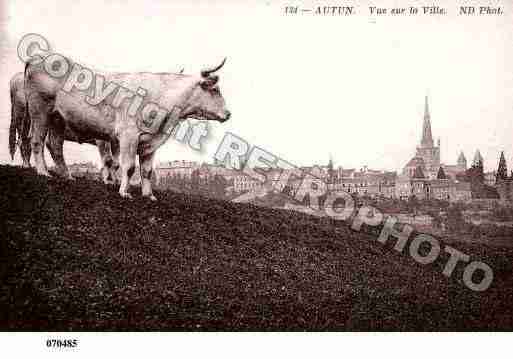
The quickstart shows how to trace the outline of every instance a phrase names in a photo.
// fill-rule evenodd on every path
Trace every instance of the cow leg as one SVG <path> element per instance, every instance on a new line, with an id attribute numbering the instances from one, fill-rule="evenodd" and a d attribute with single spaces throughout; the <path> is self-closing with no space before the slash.
<path id="1" fill-rule="evenodd" d="M 29 115 L 31 119 L 31 142 L 32 152 L 34 156 L 36 170 L 38 174 L 50 177 L 44 158 L 44 144 L 48 129 L 48 106 L 47 101 L 36 94 L 32 94 L 29 98 L 28 104 L 29 108 Z"/>
<path id="2" fill-rule="evenodd" d="M 112 156 L 110 143 L 106 141 L 98 140 L 96 142 L 103 166 L 101 170 L 101 174 L 104 184 L 114 184 L 114 179 L 111 174 L 111 169 L 113 161 Z"/>
<path id="3" fill-rule="evenodd" d="M 60 128 L 55 128 L 51 127 L 48 132 L 48 137 L 46 143 L 46 145 L 56 166 L 57 171 L 59 175 L 65 178 L 73 180 L 74 179 L 71 175 L 66 165 L 63 154 L 64 133 L 64 129 Z"/>
<path id="4" fill-rule="evenodd" d="M 18 127 L 19 140 L 21 157 L 22 157 L 23 167 L 29 168 L 30 166 L 31 149 L 29 133 L 31 124 L 29 116 L 25 112 L 25 106 L 18 108 L 15 112 L 16 119 Z"/>
<path id="5" fill-rule="evenodd" d="M 113 178 L 116 183 L 120 182 L 119 181 L 119 176 L 118 176 L 120 165 L 120 146 L 118 141 L 116 140 L 111 140 L 110 144 L 112 157 L 112 165 L 110 170 L 112 178 Z"/>
<path id="6" fill-rule="evenodd" d="M 100 155 L 103 166 L 101 170 L 101 174 L 104 184 L 110 184 L 119 183 L 118 172 L 120 167 L 119 160 L 119 143 L 113 139 L 109 142 L 101 140 L 97 140 L 96 142 Z"/>
<path id="7" fill-rule="evenodd" d="M 141 181 L 142 195 L 149 198 L 153 201 L 156 201 L 156 197 L 154 196 L 152 192 L 151 179 L 153 171 L 153 160 L 155 152 L 148 154 L 144 154 L 140 153 L 139 156 L 140 173 Z"/>
<path id="8" fill-rule="evenodd" d="M 135 158 L 137 153 L 138 139 L 138 134 L 125 133 L 120 136 L 119 144 L 120 146 L 120 158 L 121 178 L 121 182 L 119 190 L 120 196 L 127 198 L 133 198 L 128 192 L 129 183 L 132 176 L 135 170 Z"/>
<path id="9" fill-rule="evenodd" d="M 25 138 L 27 139 L 22 139 L 21 146 L 20 145 L 22 159 L 23 161 L 23 167 L 30 167 L 31 149 L 30 138 Z"/>

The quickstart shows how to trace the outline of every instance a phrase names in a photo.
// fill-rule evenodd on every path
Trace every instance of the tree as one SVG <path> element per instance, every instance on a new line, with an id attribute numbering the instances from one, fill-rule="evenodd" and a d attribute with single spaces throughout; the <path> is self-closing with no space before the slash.
<path id="1" fill-rule="evenodd" d="M 479 161 L 475 163 L 467 170 L 467 175 L 471 184 L 476 185 L 480 184 L 484 184 L 484 172 L 483 165 L 482 161 Z"/>
<path id="2" fill-rule="evenodd" d="M 462 211 L 460 207 L 453 205 L 447 209 L 447 229 L 453 232 L 458 232 L 464 229 L 466 223 L 464 219 Z"/>
<path id="3" fill-rule="evenodd" d="M 507 180 L 508 178 L 508 174 L 506 161 L 503 150 L 500 156 L 498 168 L 496 176 L 496 182 L 499 183 L 500 181 Z"/>
<path id="4" fill-rule="evenodd" d="M 225 195 L 226 188 L 228 184 L 227 180 L 222 176 L 215 174 L 217 175 L 214 175 L 210 182 L 210 189 L 213 196 L 217 198 L 223 198 Z"/>
<path id="5" fill-rule="evenodd" d="M 438 179 L 447 179 L 447 177 L 444 171 L 443 167 L 440 167 L 438 171 L 437 178 Z"/>
<path id="6" fill-rule="evenodd" d="M 442 227 L 442 218 L 440 214 L 440 211 L 436 210 L 428 210 L 427 213 L 432 219 L 432 225 L 434 228 L 441 229 Z"/>

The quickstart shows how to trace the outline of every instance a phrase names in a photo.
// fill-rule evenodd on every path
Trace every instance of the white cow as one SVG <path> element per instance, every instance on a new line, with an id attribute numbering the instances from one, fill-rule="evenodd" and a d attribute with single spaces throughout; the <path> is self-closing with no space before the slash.
<path id="1" fill-rule="evenodd" d="M 190 118 L 223 122 L 229 119 L 230 113 L 226 107 L 218 85 L 218 76 L 212 74 L 224 65 L 225 60 L 215 68 L 204 70 L 199 75 L 190 75 L 167 73 L 116 73 L 94 72 L 69 59 L 50 54 L 38 61 L 28 61 L 25 70 L 25 86 L 28 111 L 31 118 L 31 145 L 37 172 L 43 175 L 49 175 L 43 159 L 44 141 L 49 129 L 55 134 L 54 139 L 50 144 L 52 151 L 56 153 L 56 165 L 66 173 L 67 169 L 62 154 L 62 144 L 65 138 L 65 131 L 79 142 L 94 140 L 101 140 L 116 144 L 119 148 L 119 158 L 121 174 L 120 196 L 131 197 L 127 190 L 129 181 L 135 169 L 135 157 L 139 154 L 142 194 L 155 201 L 151 186 L 152 165 L 155 152 L 170 136 L 172 128 L 180 121 Z M 59 68 L 68 70 L 60 72 Z"/>

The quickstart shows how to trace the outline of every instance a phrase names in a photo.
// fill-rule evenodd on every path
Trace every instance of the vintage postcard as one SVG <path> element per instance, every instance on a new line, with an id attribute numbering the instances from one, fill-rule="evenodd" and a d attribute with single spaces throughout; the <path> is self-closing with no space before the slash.
<path id="1" fill-rule="evenodd" d="M 411 332 L 512 331 L 513 322 L 513 2 L 506 0 L 265 1 L 261 0 L 229 1 L 47 0 L 2 1 L 0 13 L 0 119 L 0 331 L 44 333 L 40 350 L 80 351 L 80 332 L 130 331 L 145 332 Z"/>

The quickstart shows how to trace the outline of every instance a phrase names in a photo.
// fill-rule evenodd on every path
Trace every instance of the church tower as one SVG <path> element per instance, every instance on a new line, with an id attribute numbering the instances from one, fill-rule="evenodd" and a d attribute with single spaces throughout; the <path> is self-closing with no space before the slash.
<path id="1" fill-rule="evenodd" d="M 329 183 L 333 183 L 334 181 L 334 167 L 333 160 L 331 155 L 330 153 L 329 161 L 327 167 L 327 182 Z"/>
<path id="2" fill-rule="evenodd" d="M 420 144 L 417 148 L 417 157 L 421 157 L 424 161 L 425 165 L 425 173 L 426 177 L 431 178 L 436 178 L 438 171 L 440 167 L 440 144 L 439 140 L 437 146 L 434 145 L 431 126 L 431 120 L 428 101 L 428 97 L 425 95 L 425 102 L 423 123 L 422 130 L 422 136 Z"/>
<path id="3" fill-rule="evenodd" d="M 478 148 L 475 153 L 475 154 L 472 165 L 475 166 L 483 166 L 484 168 L 484 160 Z"/>
<path id="4" fill-rule="evenodd" d="M 463 171 L 467 170 L 467 161 L 465 156 L 463 152 L 464 151 L 461 151 L 459 156 L 457 160 L 457 164 L 461 171 Z"/>

